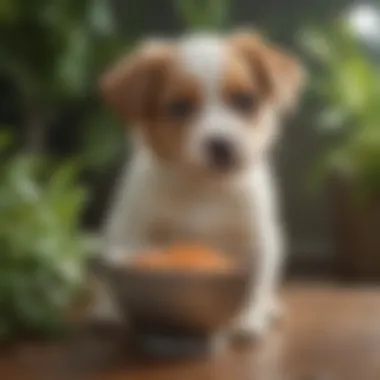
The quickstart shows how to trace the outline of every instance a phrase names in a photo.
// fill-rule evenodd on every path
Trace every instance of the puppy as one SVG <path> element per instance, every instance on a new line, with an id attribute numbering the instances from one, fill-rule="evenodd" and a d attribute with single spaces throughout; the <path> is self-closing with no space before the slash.
<path id="1" fill-rule="evenodd" d="M 296 105 L 303 80 L 303 71 L 298 61 L 292 56 L 265 42 L 255 33 L 244 31 L 225 36 L 195 35 L 172 40 L 152 41 L 144 44 L 105 73 L 100 82 L 105 101 L 130 127 L 133 144 L 132 162 L 122 177 L 106 226 L 106 253 L 115 260 L 130 253 L 185 240 L 203 242 L 233 255 L 255 255 L 255 279 L 249 302 L 233 327 L 238 332 L 261 335 L 266 331 L 270 320 L 277 308 L 275 296 L 283 259 L 283 245 L 280 221 L 276 204 L 275 189 L 270 171 L 270 152 L 279 131 L 279 122 Z M 104 301 L 98 305 L 98 311 L 105 313 L 107 307 Z"/>

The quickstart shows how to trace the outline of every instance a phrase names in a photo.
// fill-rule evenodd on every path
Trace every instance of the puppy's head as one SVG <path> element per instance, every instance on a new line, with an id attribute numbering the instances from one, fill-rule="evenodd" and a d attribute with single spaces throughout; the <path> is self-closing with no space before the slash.
<path id="1" fill-rule="evenodd" d="M 296 105 L 302 82 L 302 69 L 294 57 L 262 41 L 258 35 L 248 32 L 241 32 L 224 38 L 212 36 L 194 36 L 168 42 L 154 42 L 143 45 L 112 68 L 101 77 L 101 89 L 108 104 L 127 122 L 137 128 L 145 144 L 157 159 L 198 171 L 219 174 L 237 171 L 253 164 L 266 154 L 276 134 L 278 119 Z"/>

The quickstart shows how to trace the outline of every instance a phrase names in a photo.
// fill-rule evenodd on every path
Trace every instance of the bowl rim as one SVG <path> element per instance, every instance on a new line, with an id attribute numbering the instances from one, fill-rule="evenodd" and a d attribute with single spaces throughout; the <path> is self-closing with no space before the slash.
<path id="1" fill-rule="evenodd" d="M 243 276 L 248 274 L 248 271 L 241 268 L 233 268 L 233 270 L 223 271 L 194 270 L 190 270 L 182 269 L 175 270 L 168 268 L 161 268 L 157 270 L 147 268 L 131 267 L 125 266 L 127 267 L 122 267 L 110 268 L 117 273 L 129 276 L 153 277 L 162 278 L 160 277 L 171 278 L 178 278 L 182 279 L 187 278 L 191 279 L 195 278 L 200 279 L 206 279 L 219 278 L 221 279 L 238 277 Z"/>

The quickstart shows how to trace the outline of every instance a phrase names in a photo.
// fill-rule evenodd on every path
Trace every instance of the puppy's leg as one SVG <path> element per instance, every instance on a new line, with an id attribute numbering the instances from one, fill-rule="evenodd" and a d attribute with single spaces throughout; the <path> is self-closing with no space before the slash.
<path id="1" fill-rule="evenodd" d="M 278 318 L 281 314 L 281 307 L 278 302 L 276 294 L 278 281 L 279 280 L 281 264 L 281 252 L 279 243 L 273 235 L 271 243 L 267 245 L 266 249 L 258 253 L 258 261 L 256 271 L 256 277 L 253 283 L 254 288 L 245 310 L 238 318 L 235 328 L 238 335 L 260 337 L 265 334 L 274 318 Z"/>
<path id="2" fill-rule="evenodd" d="M 112 292 L 108 283 L 106 279 L 96 276 L 92 282 L 92 295 L 93 295 L 90 306 L 88 312 L 88 318 L 90 323 L 97 324 L 119 324 L 124 322 L 120 312 L 114 299 Z"/>
<path id="3" fill-rule="evenodd" d="M 239 318 L 235 327 L 239 334 L 245 334 L 259 336 L 264 335 L 274 317 L 278 317 L 281 313 L 281 307 L 278 303 L 276 294 L 282 268 L 283 250 L 282 232 L 277 217 L 277 211 L 275 201 L 273 185 L 270 180 L 270 176 L 268 170 L 264 170 L 259 173 L 256 183 L 252 192 L 252 229 L 254 230 L 252 239 L 256 239 L 257 260 L 255 260 L 255 275 L 251 297 L 245 310 Z"/>

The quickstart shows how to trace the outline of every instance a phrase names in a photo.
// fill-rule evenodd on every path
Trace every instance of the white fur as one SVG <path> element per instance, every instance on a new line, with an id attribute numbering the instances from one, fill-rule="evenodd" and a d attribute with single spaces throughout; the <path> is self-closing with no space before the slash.
<path id="1" fill-rule="evenodd" d="M 186 38 L 179 43 L 179 49 L 178 49 L 181 61 L 184 70 L 193 75 L 204 85 L 204 95 L 210 99 L 214 98 L 218 93 L 221 76 L 223 75 L 223 52 L 224 48 L 223 41 L 217 37 L 204 35 L 206 36 L 195 36 L 190 38 Z"/>
<path id="2" fill-rule="evenodd" d="M 235 147 L 242 165 L 249 165 L 260 156 L 267 151 L 269 143 L 273 140 L 275 128 L 275 116 L 269 107 L 262 113 L 260 122 L 261 128 L 257 125 L 248 125 L 246 120 L 230 110 L 222 98 L 221 87 L 222 80 L 225 73 L 226 55 L 227 51 L 222 39 L 216 37 L 198 36 L 183 41 L 179 46 L 179 54 L 180 62 L 184 71 L 193 76 L 202 86 L 204 103 L 202 110 L 187 131 L 188 135 L 183 150 L 183 161 L 193 166 L 208 170 L 209 163 L 205 147 L 208 139 L 222 137 L 229 140 Z"/>
<path id="3" fill-rule="evenodd" d="M 255 286 L 249 303 L 237 322 L 236 328 L 259 333 L 264 332 L 273 309 L 275 292 L 281 265 L 282 251 L 281 229 L 278 218 L 274 189 L 267 154 L 268 141 L 275 124 L 275 116 L 270 109 L 262 120 L 268 131 L 266 137 L 254 136 L 243 122 L 222 101 L 219 89 L 222 77 L 225 54 L 224 47 L 220 39 L 201 36 L 182 41 L 179 48 L 183 67 L 203 84 L 204 106 L 198 118 L 190 128 L 184 148 L 184 154 L 189 162 L 199 166 L 207 166 L 207 160 L 202 149 L 204 141 L 211 136 L 223 134 L 236 144 L 245 162 L 244 170 L 223 180 L 195 180 L 185 172 L 159 162 L 139 139 L 135 139 L 136 149 L 131 166 L 123 176 L 107 225 L 107 253 L 134 252 L 160 244 L 168 244 L 177 240 L 192 239 L 210 244 L 233 254 L 247 253 L 259 255 Z M 158 227 L 164 234 L 165 242 L 155 242 L 152 232 Z"/>

